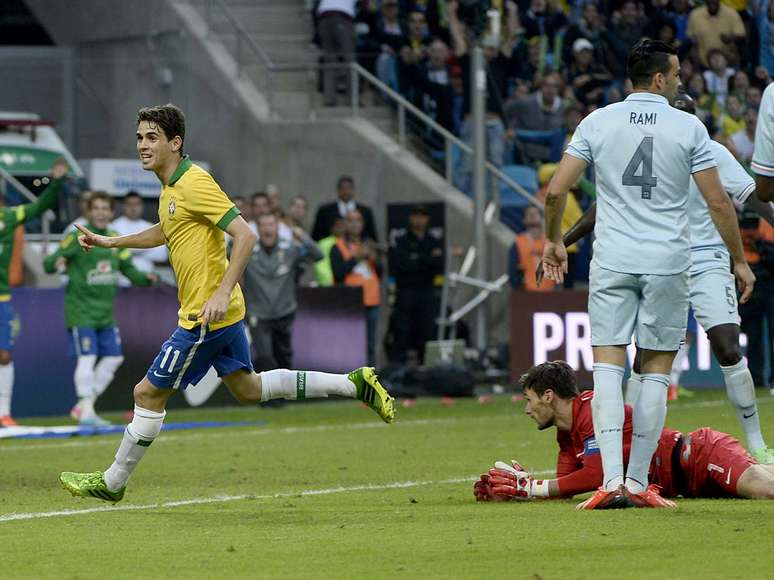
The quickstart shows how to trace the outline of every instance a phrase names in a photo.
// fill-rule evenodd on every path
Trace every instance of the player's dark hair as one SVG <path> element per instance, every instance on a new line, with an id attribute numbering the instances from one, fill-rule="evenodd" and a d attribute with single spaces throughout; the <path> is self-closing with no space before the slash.
<path id="1" fill-rule="evenodd" d="M 670 68 L 669 56 L 678 54 L 676 49 L 665 42 L 643 39 L 632 48 L 627 60 L 627 73 L 635 89 L 649 86 L 654 75 L 658 73 L 667 74 Z"/>
<path id="2" fill-rule="evenodd" d="M 676 98 L 673 103 L 673 105 L 676 109 L 692 114 L 696 114 L 696 108 L 694 99 L 686 92 L 684 90 L 680 90 Z"/>
<path id="3" fill-rule="evenodd" d="M 260 191 L 255 193 L 251 196 L 251 202 L 255 202 L 256 199 L 262 198 L 266 200 L 267 202 L 269 199 L 269 195 L 262 191 Z"/>
<path id="4" fill-rule="evenodd" d="M 174 104 L 169 103 L 162 105 L 142 108 L 138 111 L 137 120 L 137 124 L 143 121 L 154 124 L 160 128 L 168 140 L 172 140 L 179 135 L 182 143 L 179 152 L 183 156 L 183 146 L 185 138 L 185 118 L 181 109 Z"/>
<path id="5" fill-rule="evenodd" d="M 93 191 L 92 195 L 89 198 L 87 207 L 90 211 L 92 209 L 93 205 L 97 200 L 101 200 L 107 202 L 109 205 L 111 210 L 114 209 L 115 199 L 107 193 L 103 191 Z"/>
<path id="6" fill-rule="evenodd" d="M 523 392 L 531 388 L 538 396 L 542 396 L 549 389 L 562 399 L 571 399 L 579 394 L 574 370 L 564 360 L 546 362 L 532 367 L 520 377 L 519 382 Z"/>
<path id="7" fill-rule="evenodd" d="M 131 198 L 137 198 L 141 200 L 142 202 L 142 197 L 138 192 L 134 191 L 130 191 L 125 194 L 125 195 L 122 200 L 124 202 Z"/>
<path id="8" fill-rule="evenodd" d="M 347 175 L 343 175 L 338 178 L 336 185 L 337 189 L 343 185 L 344 183 L 348 183 L 354 187 L 354 180 L 351 176 Z"/>

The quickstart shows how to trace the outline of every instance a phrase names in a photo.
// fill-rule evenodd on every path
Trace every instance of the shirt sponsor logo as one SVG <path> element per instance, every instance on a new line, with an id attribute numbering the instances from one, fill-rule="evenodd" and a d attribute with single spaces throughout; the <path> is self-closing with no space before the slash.
<path id="1" fill-rule="evenodd" d="M 112 268 L 112 264 L 110 260 L 101 260 L 97 262 L 96 267 L 87 273 L 87 284 L 98 286 L 106 286 L 115 285 L 117 282 L 117 273 Z"/>

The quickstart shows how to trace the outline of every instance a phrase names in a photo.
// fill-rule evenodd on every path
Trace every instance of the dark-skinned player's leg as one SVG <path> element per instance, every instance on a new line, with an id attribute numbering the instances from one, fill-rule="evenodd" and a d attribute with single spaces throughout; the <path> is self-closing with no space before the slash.
<path id="1" fill-rule="evenodd" d="M 746 436 L 748 449 L 758 462 L 766 464 L 774 462 L 774 456 L 765 444 L 761 431 L 753 378 L 743 357 L 739 342 L 740 328 L 737 324 L 720 324 L 709 329 L 707 333 L 713 353 L 721 367 L 723 374 L 728 397 L 735 410 Z"/>

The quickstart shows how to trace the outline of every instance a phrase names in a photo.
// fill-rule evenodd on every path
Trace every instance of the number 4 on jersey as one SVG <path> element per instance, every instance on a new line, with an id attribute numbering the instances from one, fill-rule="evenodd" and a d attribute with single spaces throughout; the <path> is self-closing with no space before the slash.
<path id="1" fill-rule="evenodd" d="M 653 148 L 653 137 L 649 136 L 643 138 L 633 156 L 630 160 L 623 174 L 622 181 L 622 185 L 640 187 L 642 199 L 650 200 L 652 188 L 656 187 L 658 182 L 657 178 L 652 174 Z M 635 175 L 640 165 L 642 165 L 642 170 L 640 175 Z"/>

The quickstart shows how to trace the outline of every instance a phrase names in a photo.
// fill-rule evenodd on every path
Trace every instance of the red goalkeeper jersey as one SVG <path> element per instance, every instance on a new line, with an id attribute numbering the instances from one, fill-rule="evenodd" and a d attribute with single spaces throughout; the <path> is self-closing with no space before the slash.
<path id="1" fill-rule="evenodd" d="M 585 391 L 573 400 L 573 419 L 571 431 L 557 430 L 557 441 L 559 445 L 559 453 L 557 463 L 557 482 L 562 496 L 570 496 L 595 490 L 602 484 L 603 472 L 601 456 L 594 432 L 591 403 L 594 391 Z M 623 442 L 624 464 L 628 464 L 632 432 L 632 409 L 627 405 L 625 409 L 625 417 L 623 433 Z"/>

